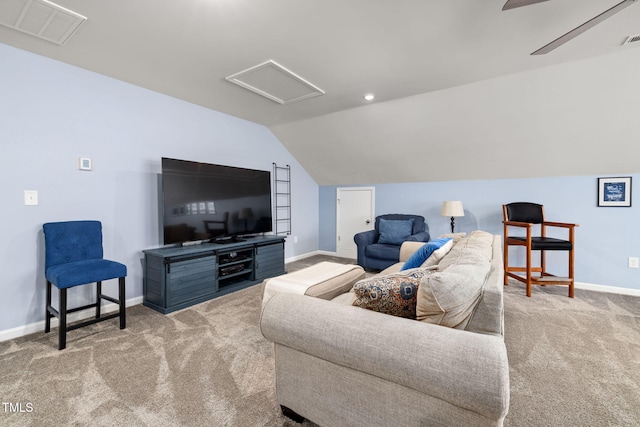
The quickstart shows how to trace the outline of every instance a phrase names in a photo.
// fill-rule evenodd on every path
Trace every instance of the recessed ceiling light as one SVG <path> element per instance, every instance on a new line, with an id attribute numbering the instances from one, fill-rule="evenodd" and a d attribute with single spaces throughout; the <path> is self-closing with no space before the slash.
<path id="1" fill-rule="evenodd" d="M 364 95 L 364 99 L 367 101 L 371 101 L 374 100 L 375 96 L 376 95 L 372 93 L 368 93 Z"/>

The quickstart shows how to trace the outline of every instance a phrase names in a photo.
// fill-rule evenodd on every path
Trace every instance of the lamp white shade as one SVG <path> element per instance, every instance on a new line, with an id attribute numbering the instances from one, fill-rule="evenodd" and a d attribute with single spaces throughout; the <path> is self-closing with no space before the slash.
<path id="1" fill-rule="evenodd" d="M 461 201 L 444 201 L 442 206 L 441 213 L 442 216 L 451 217 L 460 217 L 464 216 L 464 212 L 463 205 Z"/>

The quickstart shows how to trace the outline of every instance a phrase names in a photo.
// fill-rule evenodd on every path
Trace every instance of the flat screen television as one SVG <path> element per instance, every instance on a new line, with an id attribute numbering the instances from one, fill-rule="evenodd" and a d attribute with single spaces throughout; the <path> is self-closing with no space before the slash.
<path id="1" fill-rule="evenodd" d="M 269 171 L 265 171 L 167 158 L 162 158 L 161 195 L 161 211 L 163 230 L 163 241 L 165 245 L 195 241 L 207 241 L 226 240 L 245 235 L 253 235 L 272 231 L 271 176 Z"/>

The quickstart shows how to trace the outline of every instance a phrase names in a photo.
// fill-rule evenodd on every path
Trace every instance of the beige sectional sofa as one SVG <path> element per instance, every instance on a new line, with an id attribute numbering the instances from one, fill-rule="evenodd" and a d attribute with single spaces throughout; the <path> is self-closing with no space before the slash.
<path id="1" fill-rule="evenodd" d="M 261 319 L 261 329 L 264 336 L 274 343 L 277 400 L 286 412 L 291 411 L 321 426 L 501 426 L 509 409 L 509 369 L 503 335 L 503 269 L 500 237 L 477 231 L 457 241 L 438 263 L 438 269 L 419 271 L 420 283 L 417 289 L 417 320 L 390 315 L 351 305 L 359 296 L 352 291 L 328 300 L 304 295 L 277 293 L 265 303 Z M 404 262 L 422 243 L 404 244 L 400 262 L 368 281 L 414 273 L 416 269 L 398 273 Z M 459 291 L 464 294 L 465 303 L 456 302 L 455 294 Z"/>

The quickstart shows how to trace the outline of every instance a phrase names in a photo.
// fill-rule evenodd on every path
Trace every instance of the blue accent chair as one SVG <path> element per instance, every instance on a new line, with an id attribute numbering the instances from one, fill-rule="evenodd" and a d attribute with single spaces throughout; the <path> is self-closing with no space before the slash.
<path id="1" fill-rule="evenodd" d="M 396 214 L 387 214 L 376 217 L 374 229 L 356 234 L 354 238 L 357 248 L 357 264 L 366 269 L 379 270 L 383 270 L 399 261 L 400 247 L 403 241 L 409 241 L 428 242 L 430 237 L 428 227 L 423 216 L 418 215 Z M 381 233 L 381 222 L 384 225 L 389 224 L 389 221 L 410 221 L 414 220 L 406 236 L 396 235 L 397 239 L 384 239 L 383 233 Z"/>
<path id="2" fill-rule="evenodd" d="M 128 270 L 124 264 L 103 259 L 102 226 L 99 221 L 71 221 L 48 223 L 43 225 L 45 241 L 45 276 L 47 281 L 46 296 L 45 333 L 50 332 L 51 317 L 59 318 L 59 350 L 66 348 L 66 332 L 72 330 L 114 318 L 119 317 L 120 329 L 126 328 L 126 310 L 125 279 Z M 95 282 L 97 286 L 95 303 L 71 309 L 67 309 L 67 289 Z M 66 314 L 95 307 L 95 318 L 68 326 Z M 119 295 L 117 299 L 102 294 L 102 281 L 116 278 L 119 280 Z M 120 311 L 101 317 L 101 303 L 103 299 L 118 304 Z M 51 304 L 51 294 L 52 284 L 59 289 L 59 308 L 57 311 Z"/>

